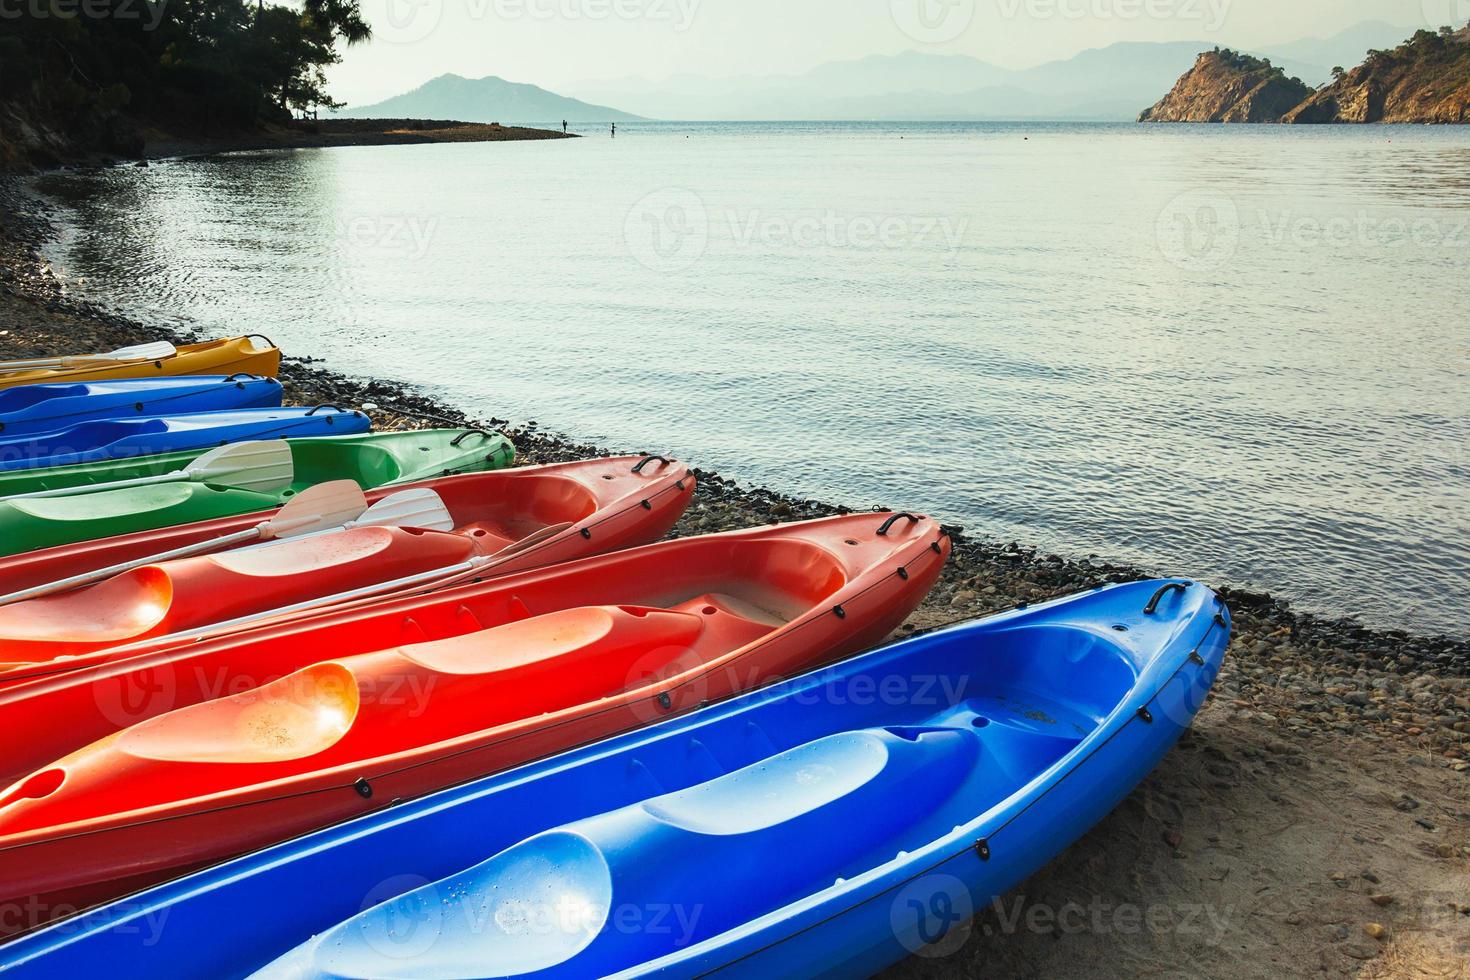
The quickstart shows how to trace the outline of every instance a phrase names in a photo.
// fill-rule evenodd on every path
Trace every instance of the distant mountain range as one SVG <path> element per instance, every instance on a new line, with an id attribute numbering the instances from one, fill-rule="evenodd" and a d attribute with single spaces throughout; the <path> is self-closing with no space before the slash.
<path id="1" fill-rule="evenodd" d="M 1127 42 L 1085 51 L 1073 57 L 1024 70 L 1005 69 L 968 56 L 912 52 L 825 64 L 801 75 L 711 77 L 682 75 L 658 81 L 636 78 L 581 82 L 567 87 L 575 98 L 492 76 L 473 80 L 446 73 L 409 92 L 376 104 L 345 109 L 339 115 L 357 118 L 428 118 L 512 124 L 631 121 L 643 118 L 678 120 L 1133 120 L 1216 42 L 1190 41 L 1161 43 Z M 1413 29 L 1369 20 L 1328 38 L 1306 39 L 1245 52 L 1262 57 L 1313 87 L 1329 83 L 1333 67 L 1359 65 L 1370 48 L 1393 48 Z"/>
<path id="2" fill-rule="evenodd" d="M 612 104 L 651 118 L 697 120 L 898 119 L 1019 119 L 1132 120 L 1193 64 L 1200 51 L 1214 47 L 1217 42 L 1189 41 L 1161 43 L 1128 42 L 1085 51 L 1075 57 L 1023 70 L 1008 70 L 968 56 L 912 52 L 827 64 L 800 75 L 711 78 L 684 74 L 659 81 L 635 78 L 577 83 L 566 88 L 577 97 Z M 1329 82 L 1333 66 L 1360 64 L 1369 48 L 1395 47 L 1413 29 L 1370 20 L 1328 38 L 1301 40 L 1248 52 L 1264 57 L 1313 86 Z"/>
<path id="3" fill-rule="evenodd" d="M 596 105 L 556 94 L 534 85 L 510 82 L 495 76 L 469 79 L 453 74 L 445 74 L 432 79 L 414 90 L 371 105 L 347 108 L 335 114 L 347 118 L 406 118 L 451 119 L 467 122 L 552 125 L 564 119 L 577 123 L 634 121 L 640 117 L 601 105 Z"/>

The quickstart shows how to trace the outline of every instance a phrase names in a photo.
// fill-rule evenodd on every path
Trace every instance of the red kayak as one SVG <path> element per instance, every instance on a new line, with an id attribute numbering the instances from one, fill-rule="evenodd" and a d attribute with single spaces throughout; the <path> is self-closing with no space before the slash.
<path id="1" fill-rule="evenodd" d="M 90 587 L 0 607 L 0 690 L 43 676 L 72 671 L 149 649 L 150 638 L 169 637 L 153 647 L 178 644 L 177 634 L 227 620 L 451 566 L 473 557 L 498 556 L 486 578 L 658 540 L 677 522 L 692 496 L 695 481 L 683 464 L 633 458 L 613 458 L 447 477 L 409 486 L 434 488 L 457 524 L 453 533 L 388 527 L 366 527 L 141 567 Z M 255 515 L 117 537 L 83 546 L 65 546 L 10 560 L 59 578 L 246 529 L 261 520 Z M 0 569 L 6 589 L 25 588 L 9 579 L 9 571 Z M 369 493 L 370 501 L 409 488 Z"/>
<path id="2" fill-rule="evenodd" d="M 35 771 L 0 792 L 0 902 L 30 900 L 42 908 L 82 908 L 214 862 L 406 799 L 669 717 L 881 642 L 914 610 L 937 578 L 950 548 L 937 522 L 907 515 L 864 514 L 666 542 L 449 590 L 263 627 L 0 692 L 0 727 L 27 735 L 7 744 L 5 755 Z M 56 754 L 37 765 L 37 736 Z"/>

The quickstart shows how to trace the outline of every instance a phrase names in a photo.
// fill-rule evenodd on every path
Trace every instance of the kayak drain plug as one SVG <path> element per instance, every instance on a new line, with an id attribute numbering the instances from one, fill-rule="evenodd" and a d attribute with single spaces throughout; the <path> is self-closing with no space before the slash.
<path id="1" fill-rule="evenodd" d="M 988 840 L 982 839 L 975 844 L 975 851 L 982 861 L 987 861 L 991 858 L 991 853 Z"/>
<path id="2" fill-rule="evenodd" d="M 371 798 L 373 794 L 373 790 L 370 784 L 366 778 L 360 778 L 352 785 L 359 796 L 365 799 Z"/>

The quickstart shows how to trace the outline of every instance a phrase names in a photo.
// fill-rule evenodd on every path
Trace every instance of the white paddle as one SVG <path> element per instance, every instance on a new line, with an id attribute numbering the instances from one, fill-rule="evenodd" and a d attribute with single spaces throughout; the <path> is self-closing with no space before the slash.
<path id="1" fill-rule="evenodd" d="M 114 576 L 146 565 L 196 556 L 258 540 L 272 541 L 284 538 L 297 537 L 338 528 L 365 513 L 366 501 L 360 487 L 353 481 L 345 480 L 315 485 L 291 499 L 270 518 L 248 529 L 158 554 L 95 570 L 0 597 L 0 606 L 66 591 L 105 580 Z"/>
<path id="2" fill-rule="evenodd" d="M 66 496 L 177 482 L 196 482 L 211 483 L 238 489 L 267 492 L 288 486 L 294 480 L 294 458 L 286 440 L 234 442 L 202 454 L 180 470 L 151 477 L 143 477 L 97 484 L 87 484 L 15 495 L 5 499 L 28 499 Z"/>
<path id="3" fill-rule="evenodd" d="M 0 362 L 0 372 L 17 372 L 53 368 L 74 367 L 107 362 L 125 362 L 168 359 L 177 355 L 177 348 L 170 342 L 155 342 L 119 349 L 111 352 L 99 354 L 73 355 L 30 360 L 19 360 Z"/>
<path id="4" fill-rule="evenodd" d="M 333 595 L 315 598 L 291 605 L 257 612 L 190 631 L 161 636 L 114 648 L 106 652 L 114 657 L 140 647 L 152 647 L 161 642 L 187 637 L 197 640 L 214 637 L 260 621 L 381 596 L 418 587 L 440 588 L 474 576 L 576 526 L 571 522 L 547 527 L 490 555 L 473 558 L 455 565 L 443 567 Z"/>
<path id="5" fill-rule="evenodd" d="M 380 500 L 355 519 L 339 526 L 291 536 L 292 541 L 360 527 L 398 527 L 447 532 L 455 529 L 454 519 L 437 492 L 428 488 L 397 492 Z M 275 546 L 280 540 L 270 540 L 238 550 L 248 551 Z M 144 563 L 152 564 L 152 558 Z"/>

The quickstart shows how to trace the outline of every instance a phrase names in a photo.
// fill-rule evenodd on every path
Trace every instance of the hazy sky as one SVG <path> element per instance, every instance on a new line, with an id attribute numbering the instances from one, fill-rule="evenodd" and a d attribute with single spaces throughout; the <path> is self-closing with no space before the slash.
<path id="1" fill-rule="evenodd" d="M 1330 35 L 1365 20 L 1383 20 L 1398 25 L 1439 24 L 1470 19 L 1470 0 L 360 0 L 377 37 L 354 50 L 330 73 L 335 96 L 353 103 L 369 102 L 410 89 L 445 71 L 472 77 L 493 74 L 554 89 L 578 81 L 636 76 L 658 79 L 681 73 L 716 75 L 799 73 L 824 62 L 912 50 L 967 54 L 1010 68 L 1027 67 L 1119 41 L 1201 40 L 1244 47 Z"/>

